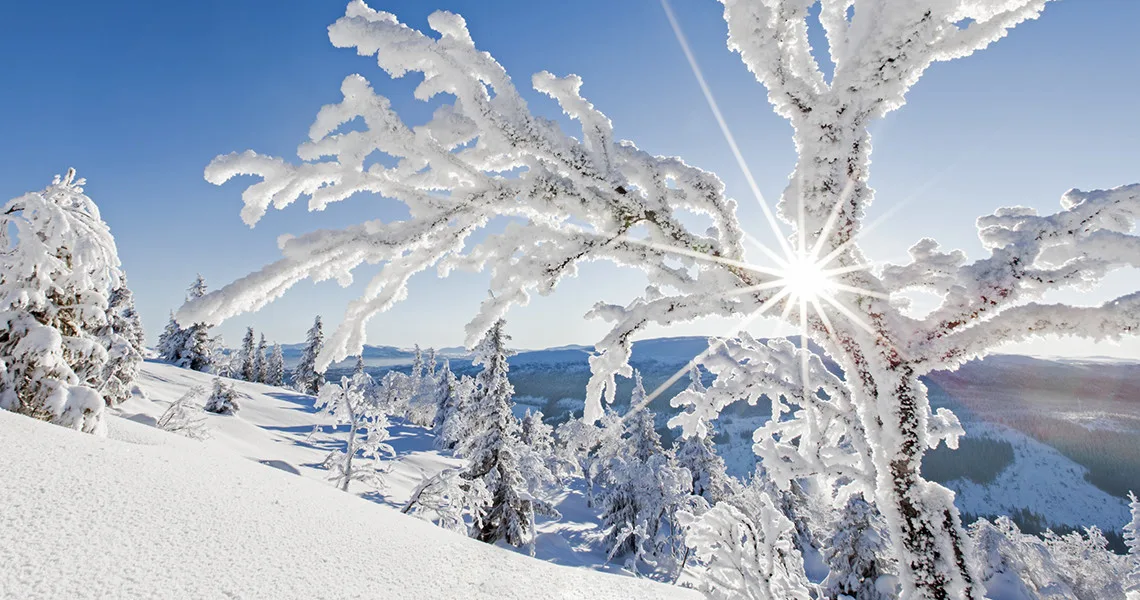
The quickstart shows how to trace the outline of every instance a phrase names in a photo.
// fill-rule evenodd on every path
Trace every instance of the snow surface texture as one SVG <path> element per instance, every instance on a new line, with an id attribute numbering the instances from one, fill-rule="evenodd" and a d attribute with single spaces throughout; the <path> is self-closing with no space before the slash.
<path id="1" fill-rule="evenodd" d="M 303 477 L 295 477 L 235 456 L 234 451 L 291 472 L 320 451 L 283 442 L 285 432 L 312 425 L 314 415 L 294 404 L 308 398 L 265 386 L 238 383 L 237 391 L 250 395 L 238 416 L 209 416 L 214 438 L 200 443 L 114 416 L 108 417 L 108 439 L 85 435 L 0 410 L 0 442 L 5 448 L 7 466 L 0 471 L 0 577 L 0 596 L 15 598 L 499 598 L 700 598 L 695 592 L 636 579 L 553 565 L 482 544 Z M 149 398 L 173 400 L 207 375 L 147 362 L 141 384 Z M 133 418 L 143 422 L 166 404 L 135 397 L 122 412 L 146 408 Z M 257 433 L 257 423 L 279 436 Z"/>

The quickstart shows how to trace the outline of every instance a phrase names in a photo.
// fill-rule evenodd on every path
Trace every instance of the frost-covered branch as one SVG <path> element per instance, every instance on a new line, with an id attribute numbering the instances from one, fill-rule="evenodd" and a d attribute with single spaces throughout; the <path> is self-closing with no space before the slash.
<path id="1" fill-rule="evenodd" d="M 243 311 L 256 310 L 305 277 L 350 283 L 354 267 L 367 263 L 385 264 L 361 298 L 354 302 L 322 354 L 320 364 L 343 358 L 362 347 L 367 319 L 405 297 L 408 278 L 437 264 L 444 275 L 454 268 L 489 269 L 493 294 L 467 329 L 469 346 L 511 305 L 527 303 L 530 291 L 549 292 L 563 276 L 574 275 L 577 261 L 603 259 L 640 267 L 669 284 L 696 286 L 692 278 L 663 264 L 663 251 L 646 248 L 647 243 L 738 260 L 742 253 L 734 203 L 723 197 L 723 184 L 714 176 L 674 158 L 651 156 L 628 142 L 615 142 L 610 121 L 579 94 L 580 78 L 538 73 L 531 82 L 536 90 L 554 99 L 582 128 L 582 140 L 564 134 L 554 122 L 534 115 L 499 63 L 475 47 L 461 16 L 436 11 L 428 23 L 441 36 L 434 39 L 356 1 L 329 30 L 334 46 L 356 48 L 361 55 L 376 55 L 379 66 L 396 78 L 413 71 L 425 74 L 414 95 L 425 102 L 443 93 L 449 96 L 426 125 L 408 126 L 361 75 L 348 76 L 342 86 L 343 102 L 323 107 L 310 131 L 310 141 L 299 148 L 300 165 L 250 152 L 217 157 L 206 169 L 206 178 L 218 185 L 238 175 L 253 174 L 263 179 L 243 192 L 243 219 L 253 226 L 270 207 L 283 208 L 305 195 L 316 211 L 359 192 L 373 192 L 405 203 L 411 218 L 390 223 L 372 222 L 340 231 L 324 231 L 281 241 L 284 259 L 184 307 L 181 318 L 213 323 Z M 469 248 L 468 238 L 498 216 L 523 220 Z M 678 216 L 682 213 L 707 214 L 715 226 L 705 233 L 691 233 Z M 343 125 L 359 118 L 365 123 L 365 131 L 342 131 Z M 367 164 L 377 152 L 395 160 Z M 626 241 L 634 228 L 640 228 L 635 242 Z"/>
<path id="2" fill-rule="evenodd" d="M 1004 342 L 1051 334 L 1113 339 L 1134 331 L 1138 316 L 1135 299 L 1128 295 L 1093 309 L 1030 303 L 1051 290 L 1068 287 L 1088 288 L 1114 269 L 1140 266 L 1140 236 L 1131 233 L 1140 215 L 1140 184 L 1086 192 L 1071 190 L 1062 197 L 1062 211 L 1045 217 L 1026 207 L 1005 208 L 978 220 L 979 236 L 992 255 L 967 265 L 962 252 L 942 253 L 931 240 L 924 240 L 911 249 L 912 263 L 901 267 L 887 266 L 882 274 L 885 282 L 896 290 L 916 286 L 943 295 L 942 305 L 924 320 L 910 350 L 925 362 L 924 371 L 954 366 L 984 353 L 987 348 Z"/>
<path id="3" fill-rule="evenodd" d="M 708 390 L 688 389 L 673 397 L 671 404 L 687 409 L 671 419 L 668 425 L 683 428 L 683 435 L 704 437 L 709 434 L 708 425 L 729 404 L 741 401 L 754 405 L 766 398 L 770 404 L 771 419 L 754 433 L 754 451 L 761 459 L 770 476 L 782 486 L 792 479 L 819 477 L 848 480 L 862 489 L 872 489 L 875 472 L 865 432 L 851 404 L 850 393 L 844 381 L 827 369 L 821 358 L 809 349 L 796 348 L 788 339 L 773 339 L 763 343 L 743 332 L 736 340 L 710 339 L 711 353 L 700 362 L 717 378 Z"/>

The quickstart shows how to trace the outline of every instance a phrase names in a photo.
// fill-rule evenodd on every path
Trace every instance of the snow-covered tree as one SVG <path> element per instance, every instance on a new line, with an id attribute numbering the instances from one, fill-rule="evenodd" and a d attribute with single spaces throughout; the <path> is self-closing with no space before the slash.
<path id="1" fill-rule="evenodd" d="M 1129 572 L 1124 587 L 1129 600 L 1140 600 L 1140 500 L 1130 491 L 1128 495 L 1130 502 L 1130 521 L 1123 527 L 1123 538 L 1128 550 Z"/>
<path id="2" fill-rule="evenodd" d="M 524 471 L 520 460 L 526 452 L 521 440 L 519 420 L 512 413 L 513 386 L 508 379 L 508 357 L 511 353 L 505 346 L 510 337 L 503 332 L 504 324 L 501 320 L 496 322 L 476 349 L 474 364 L 484 367 L 476 378 L 477 392 L 465 415 L 471 428 L 469 437 L 460 440 L 459 450 L 470 462 L 462 476 L 466 479 L 482 479 L 492 499 L 478 516 L 479 526 L 473 530 L 473 537 L 490 544 L 502 540 L 516 547 L 529 546 L 533 552 L 535 514 L 558 515 L 554 508 L 537 497 L 528 484 L 534 478 Z"/>
<path id="3" fill-rule="evenodd" d="M 624 438 L 610 440 L 597 451 L 605 463 L 595 476 L 602 489 L 600 494 L 603 524 L 606 534 L 604 542 L 611 558 L 627 556 L 626 566 L 637 573 L 642 562 L 664 575 L 670 575 L 679 566 L 684 548 L 681 532 L 674 519 L 676 513 L 683 508 L 700 514 L 708 504 L 692 494 L 692 474 L 679 465 L 672 454 L 664 449 L 655 427 L 655 414 L 646 408 L 626 415 Z M 639 372 L 634 370 L 635 386 L 631 396 L 631 407 L 644 402 L 645 393 Z"/>
<path id="4" fill-rule="evenodd" d="M 686 532 L 686 542 L 693 553 L 689 565 L 698 572 L 701 590 L 714 600 L 810 600 L 812 585 L 805 575 L 803 557 L 794 541 L 795 528 L 771 498 L 765 487 L 754 482 L 701 515 L 682 510 L 678 516 Z"/>
<path id="5" fill-rule="evenodd" d="M 212 368 L 211 360 L 213 353 L 209 331 L 210 327 L 207 323 L 195 322 L 184 333 L 185 338 L 183 348 L 176 363 L 185 368 L 208 373 Z M 204 296 L 207 288 L 202 274 L 198 274 L 195 280 L 188 289 L 187 302 L 193 301 Z"/>
<path id="6" fill-rule="evenodd" d="M 395 451 L 387 441 L 389 437 L 387 429 L 389 424 L 386 415 L 379 411 L 371 390 L 371 377 L 364 372 L 351 378 L 342 377 L 340 384 L 325 384 L 319 393 L 315 407 L 331 417 L 336 426 L 347 425 L 345 449 L 336 448 L 326 458 L 323 465 L 332 471 L 329 480 L 344 491 L 348 491 L 351 482 L 358 481 L 373 487 L 379 487 L 383 482 L 384 466 L 379 460 L 384 456 L 395 456 Z"/>
<path id="7" fill-rule="evenodd" d="M 280 344 L 275 343 L 267 362 L 265 383 L 272 386 L 280 386 L 284 385 L 285 367 L 283 353 Z"/>
<path id="8" fill-rule="evenodd" d="M 204 406 L 204 411 L 220 414 L 233 414 L 239 411 L 240 407 L 237 401 L 238 392 L 234 388 L 233 384 L 225 381 L 218 377 L 214 377 L 212 385 L 212 391 Z"/>
<path id="9" fill-rule="evenodd" d="M 874 193 L 868 184 L 872 125 L 905 103 L 906 93 L 931 63 L 969 56 L 1040 13 L 1047 0 L 761 0 L 723 0 L 731 47 L 768 91 L 775 112 L 792 123 L 798 162 L 770 223 L 793 234 L 776 236 L 783 254 L 772 267 L 745 262 L 742 227 L 719 179 L 676 158 L 653 156 L 615 138 L 610 121 L 580 94 L 581 78 L 537 73 L 530 82 L 582 125 L 580 136 L 563 132 L 556 122 L 535 116 L 499 62 L 477 49 L 462 17 L 439 11 L 428 19 L 434 38 L 356 0 L 328 31 L 333 44 L 371 56 L 392 76 L 424 73 L 417 98 L 447 94 L 428 122 L 411 129 L 359 74 L 343 80 L 343 102 L 322 108 L 296 165 L 252 152 L 217 157 L 206 169 L 207 178 L 218 185 L 240 174 L 262 177 L 244 193 L 243 220 L 254 225 L 270 207 L 283 208 L 306 194 L 313 210 L 365 191 L 400 200 L 409 207 L 409 219 L 291 237 L 280 244 L 285 258 L 183 309 L 189 319 L 216 321 L 260 307 L 303 278 L 347 280 L 357 265 L 384 263 L 362 298 L 352 304 L 317 364 L 323 366 L 360 350 L 367 320 L 406 296 L 409 277 L 432 266 L 491 270 L 491 295 L 467 329 L 470 345 L 512 306 L 527 301 L 531 292 L 548 293 L 583 260 L 608 260 L 641 267 L 651 280 L 646 294 L 626 306 L 598 304 L 591 314 L 614 323 L 593 357 L 584 418 L 595 421 L 614 397 L 615 376 L 630 376 L 631 341 L 640 330 L 711 316 L 741 318 L 741 327 L 766 310 L 780 311 L 843 369 L 842 396 L 816 393 L 825 383 L 778 368 L 793 351 L 742 341 L 743 349 L 766 360 L 748 365 L 758 390 L 772 383 L 801 390 L 781 397 L 797 410 L 775 412 L 758 448 L 788 463 L 772 473 L 782 481 L 802 476 L 847 477 L 849 490 L 867 492 L 888 522 L 904 597 L 981 597 L 966 557 L 966 535 L 950 492 L 920 475 L 923 452 L 961 431 L 949 411 L 932 412 L 920 377 L 934 370 L 954 368 L 1002 343 L 1050 334 L 1110 339 L 1140 331 L 1140 294 L 1127 295 L 1097 307 L 1035 303 L 1052 289 L 1093 284 L 1113 269 L 1140 264 L 1140 245 L 1130 232 L 1140 211 L 1140 185 L 1064 194 L 1057 214 L 1042 216 L 1026 208 L 1001 209 L 979 220 L 980 236 L 989 256 L 970 263 L 961 251 L 944 252 L 930 239 L 912 247 L 912 263 L 871 271 L 858 237 Z M 678 421 L 689 434 L 730 402 L 725 395 L 692 393 L 683 399 L 691 414 Z M 912 317 L 894 299 L 916 287 L 942 296 L 941 305 L 923 319 Z M 825 76 L 814 56 L 807 22 L 814 17 L 822 28 L 834 70 Z M 392 166 L 364 164 L 377 149 L 398 159 Z M 706 214 L 713 226 L 688 227 L 684 214 Z M 500 232 L 481 234 L 498 217 L 515 218 Z M 804 372 L 814 353 L 805 348 L 793 356 Z M 846 451 L 812 453 L 838 439 Z M 362 120 L 367 131 L 343 131 L 342 125 Z M 828 426 L 822 440 L 810 434 L 820 422 Z"/>
<path id="10" fill-rule="evenodd" d="M 115 242 L 93 201 L 83 193 L 84 179 L 76 179 L 72 168 L 64 177 L 57 176 L 47 188 L 9 200 L 0 209 L 0 333 L 0 409 L 5 409 L 82 431 L 100 434 L 104 433 L 102 389 L 108 362 L 105 339 L 120 336 L 110 332 L 100 340 L 108 325 L 108 294 L 122 282 Z"/>
<path id="11" fill-rule="evenodd" d="M 133 294 L 128 285 L 125 274 L 119 284 L 112 290 L 108 303 L 109 318 L 115 331 L 127 339 L 136 352 L 141 356 L 145 350 L 145 333 L 133 299 Z"/>
<path id="12" fill-rule="evenodd" d="M 167 362 L 174 363 L 178 361 L 186 342 L 186 333 L 180 326 L 176 320 L 172 311 L 168 322 L 158 339 L 157 346 L 158 357 Z"/>
<path id="13" fill-rule="evenodd" d="M 96 379 L 90 382 L 93 387 L 99 389 L 108 406 L 113 406 L 129 399 L 143 359 L 142 355 L 144 336 L 139 318 L 133 302 L 133 296 L 128 287 L 124 276 L 110 294 L 106 324 L 99 330 L 98 335 L 107 354 L 107 361 L 102 371 Z"/>
<path id="14" fill-rule="evenodd" d="M 239 354 L 241 362 L 241 379 L 245 381 L 256 381 L 255 333 L 252 327 L 247 327 L 246 331 Z"/>
<path id="15" fill-rule="evenodd" d="M 324 338 L 321 319 L 319 315 L 315 318 L 313 326 L 307 331 L 306 345 L 299 362 L 293 373 L 292 381 L 294 388 L 302 393 L 314 395 L 318 394 L 324 381 L 324 367 L 317 368 L 317 358 L 321 353 L 324 346 Z"/>
<path id="16" fill-rule="evenodd" d="M 716 453 L 711 434 L 703 437 L 695 436 L 677 439 L 675 443 L 675 455 L 679 466 L 688 469 L 691 475 L 693 493 L 702 497 L 712 505 L 733 493 L 734 489 L 733 479 L 728 475 L 725 461 Z"/>
<path id="17" fill-rule="evenodd" d="M 873 505 L 867 502 L 860 493 L 851 496 L 839 512 L 837 521 L 833 524 L 830 538 L 825 545 L 824 555 L 830 571 L 822 584 L 823 597 L 832 600 L 841 600 L 846 597 L 862 600 L 891 600 L 897 597 L 897 578 L 889 543 L 885 533 L 885 524 Z"/>
<path id="18" fill-rule="evenodd" d="M 530 408 L 527 408 L 520 424 L 520 436 L 522 442 L 541 454 L 547 455 L 553 453 L 554 448 L 553 431 L 552 427 L 543 422 L 543 413 L 537 410 L 532 412 Z"/>
<path id="19" fill-rule="evenodd" d="M 261 334 L 258 344 L 254 352 L 253 365 L 252 365 L 254 377 L 251 381 L 265 383 L 267 378 L 267 355 L 266 357 L 267 343 L 264 334 Z"/>
<path id="20" fill-rule="evenodd" d="M 188 390 L 170 405 L 158 419 L 156 425 L 160 429 L 195 439 L 205 439 L 209 437 L 209 431 L 205 423 L 205 417 L 201 415 L 202 407 L 197 404 L 196 399 L 205 395 L 205 388 L 199 384 Z"/>
<path id="21" fill-rule="evenodd" d="M 449 361 L 445 359 L 439 374 L 439 389 L 437 393 L 438 404 L 436 409 L 432 428 L 436 436 L 437 445 L 445 449 L 453 448 L 458 439 L 456 436 L 461 428 L 457 421 L 466 399 L 461 395 L 464 391 L 460 385 L 460 379 L 451 371 Z"/>
<path id="22" fill-rule="evenodd" d="M 429 348 L 425 358 L 418 345 L 415 345 L 415 356 L 411 370 L 410 381 L 413 391 L 409 401 L 406 415 L 409 421 L 415 424 L 427 427 L 433 426 L 436 421 L 436 415 L 440 405 L 444 402 L 447 390 L 443 385 L 436 373 L 436 363 L 435 352 L 434 348 Z"/>

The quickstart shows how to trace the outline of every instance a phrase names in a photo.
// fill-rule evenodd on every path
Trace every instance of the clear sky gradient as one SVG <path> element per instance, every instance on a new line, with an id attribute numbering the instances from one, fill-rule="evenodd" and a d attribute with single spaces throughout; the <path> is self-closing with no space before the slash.
<path id="1" fill-rule="evenodd" d="M 250 149 L 292 159 L 320 106 L 340 100 L 339 83 L 349 73 L 361 73 L 413 123 L 426 119 L 432 108 L 410 97 L 414 80 L 391 80 L 369 60 L 330 45 L 325 28 L 344 13 L 344 1 L 203 0 L 192 3 L 39 1 L 8 2 L 0 19 L 0 145 L 0 197 L 5 199 L 43 186 L 71 165 L 77 169 L 113 232 L 152 343 L 198 271 L 214 289 L 277 259 L 276 236 L 400 215 L 391 202 L 360 196 L 311 214 L 300 204 L 269 213 L 254 230 L 243 225 L 238 215 L 247 177 L 216 188 L 201 177 L 204 166 L 217 154 Z M 1053 213 L 1066 189 L 1111 187 L 1140 181 L 1140 76 L 1135 24 L 1140 21 L 1140 3 L 1132 0 L 1061 0 L 990 48 L 969 58 L 934 65 L 912 90 L 905 105 L 875 129 L 871 183 L 877 192 L 870 220 L 889 215 L 866 239 L 865 250 L 875 260 L 902 260 L 909 246 L 925 235 L 979 258 L 974 220 L 1002 205 L 1029 205 Z M 376 0 L 371 4 L 420 29 L 433 8 L 464 14 L 478 46 L 496 56 L 522 89 L 538 70 L 583 76 L 584 94 L 613 120 L 618 135 L 655 154 L 676 155 L 720 175 L 741 205 L 745 226 L 761 235 L 767 228 L 656 0 L 581 0 L 573 3 L 505 0 Z M 711 0 L 674 0 L 674 9 L 763 193 L 774 203 L 795 161 L 788 124 L 771 112 L 764 90 L 727 48 L 720 4 Z M 598 341 L 606 324 L 580 318 L 598 300 L 624 303 L 646 285 L 638 272 L 589 263 L 554 293 L 512 313 L 508 325 L 517 346 L 531 348 Z M 464 274 L 440 281 L 432 271 L 413 280 L 409 300 L 371 322 L 369 344 L 455 346 L 486 289 L 485 276 Z M 219 328 L 229 345 L 236 344 L 248 324 L 277 342 L 299 342 L 318 312 L 332 326 L 372 273 L 363 271 L 353 286 L 303 283 L 261 312 L 236 318 Z M 1051 339 L 1002 350 L 1048 355 L 1110 355 L 1140 358 L 1140 340 L 1133 338 L 1120 346 Z M 1140 288 L 1140 273 L 1132 270 L 1116 274 L 1095 291 L 1057 294 L 1048 299 L 1089 304 Z M 707 320 L 651 335 L 717 335 L 729 324 Z M 553 102 L 525 89 L 534 112 L 558 118 Z M 778 331 L 769 322 L 753 328 L 759 336 Z"/>

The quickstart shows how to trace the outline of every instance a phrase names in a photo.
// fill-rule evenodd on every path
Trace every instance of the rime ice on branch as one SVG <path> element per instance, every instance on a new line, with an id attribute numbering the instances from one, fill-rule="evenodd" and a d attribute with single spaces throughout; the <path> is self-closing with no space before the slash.
<path id="1" fill-rule="evenodd" d="M 868 184 L 871 123 L 903 105 L 907 91 L 933 62 L 965 57 L 1004 36 L 1010 28 L 1039 14 L 1046 0 L 820 0 L 818 13 L 835 69 L 829 82 L 812 56 L 807 23 L 813 0 L 723 0 L 730 44 L 767 90 L 776 112 L 791 122 L 799 158 L 777 210 L 792 236 L 780 239 L 784 254 L 773 268 L 745 264 L 735 203 L 725 198 L 719 179 L 676 158 L 650 156 L 629 142 L 615 140 L 609 120 L 579 94 L 581 79 L 537 73 L 530 83 L 582 126 L 580 138 L 533 114 L 501 66 L 476 48 L 461 16 L 437 11 L 428 20 L 439 38 L 423 34 L 357 0 L 329 30 L 334 46 L 354 48 L 394 77 L 423 73 L 414 95 L 421 100 L 447 95 L 428 123 L 409 126 L 360 74 L 344 79 L 342 103 L 322 107 L 295 164 L 247 151 L 218 157 L 206 168 L 207 179 L 218 184 L 247 173 L 263 179 L 245 190 L 243 219 L 253 226 L 270 207 L 283 208 L 305 195 L 314 211 L 366 190 L 406 203 L 410 218 L 281 238 L 282 260 L 183 307 L 184 322 L 215 322 L 262 306 L 302 279 L 351 281 L 353 268 L 370 262 L 384 265 L 321 352 L 318 366 L 360 351 L 368 319 L 406 296 L 408 278 L 427 268 L 489 270 L 493 294 L 467 328 L 470 346 L 512 305 L 527 302 L 530 292 L 548 293 L 583 260 L 606 260 L 644 270 L 651 286 L 628 306 L 598 304 L 590 315 L 613 322 L 613 329 L 596 347 L 584 418 L 601 418 L 603 401 L 613 401 L 615 375 L 630 376 L 631 340 L 649 324 L 668 325 L 707 316 L 744 317 L 743 325 L 764 311 L 784 311 L 845 373 L 843 380 L 828 375 L 812 352 L 786 344 L 764 345 L 744 337 L 723 350 L 746 366 L 732 367 L 719 357 L 725 342 L 713 340 L 708 368 L 726 377 L 705 394 L 689 394 L 683 424 L 694 434 L 730 400 L 720 391 L 756 382 L 779 390 L 773 413 L 787 416 L 757 432 L 757 450 L 787 478 L 808 476 L 848 481 L 844 494 L 862 490 L 882 513 L 895 546 L 902 595 L 916 598 L 981 597 L 982 591 L 966 557 L 967 538 L 949 491 L 920 477 L 924 449 L 962 433 L 949 412 L 932 414 L 920 376 L 982 355 L 1000 342 L 1050 333 L 1111 339 L 1140 330 L 1140 293 L 1088 308 L 1035 303 L 1047 290 L 1093 283 L 1114 268 L 1140 265 L 1140 240 L 1131 233 L 1140 209 L 1140 186 L 1064 194 L 1059 213 L 1042 217 L 1022 208 L 1001 209 L 978 222 L 989 256 L 970 264 L 962 252 L 945 252 L 929 239 L 915 245 L 911 264 L 870 270 L 857 240 L 873 192 Z M 942 305 L 925 319 L 911 318 L 892 303 L 900 292 L 919 287 L 943 296 Z M 514 217 L 505 229 L 469 246 L 470 237 L 498 216 Z M 806 273 L 822 276 L 829 291 L 807 295 L 797 281 Z M 695 233 L 680 216 L 688 211 L 710 216 L 713 227 Z M 392 166 L 364 163 L 375 151 L 393 157 Z M 364 131 L 341 131 L 341 126 L 360 117 Z M 799 437 L 796 448 L 776 439 Z"/>

